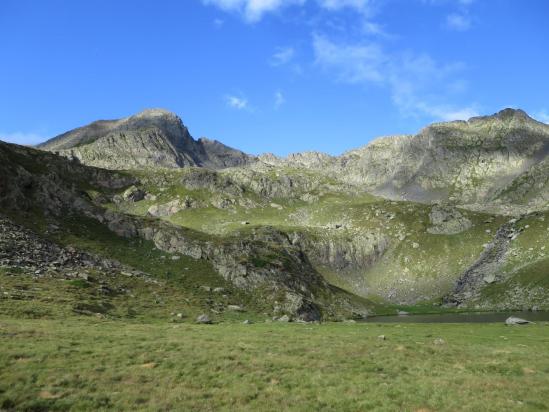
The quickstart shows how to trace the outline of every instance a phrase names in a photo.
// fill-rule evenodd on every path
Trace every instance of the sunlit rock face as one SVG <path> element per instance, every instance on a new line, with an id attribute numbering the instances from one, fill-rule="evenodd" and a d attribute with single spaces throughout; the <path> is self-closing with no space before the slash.
<path id="1" fill-rule="evenodd" d="M 67 132 L 39 145 L 40 149 L 52 151 L 67 157 L 76 159 L 87 165 L 111 169 L 132 169 L 144 167 L 157 167 L 176 168 L 188 166 L 199 166 L 217 169 L 243 165 L 250 162 L 253 158 L 237 150 L 228 147 L 219 142 L 203 138 L 194 140 L 180 118 L 171 112 L 161 109 L 149 109 L 132 116 L 118 120 L 97 121 L 83 127 Z"/>

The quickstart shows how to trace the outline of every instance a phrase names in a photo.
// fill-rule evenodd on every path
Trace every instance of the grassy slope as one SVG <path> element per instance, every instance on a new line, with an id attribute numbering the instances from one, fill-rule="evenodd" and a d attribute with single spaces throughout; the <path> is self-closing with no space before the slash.
<path id="1" fill-rule="evenodd" d="M 509 328 L 499 324 L 374 325 L 370 324 L 283 325 L 276 324 L 197 326 L 193 325 L 156 323 L 142 324 L 90 319 L 40 320 L 16 320 L 2 317 L 0 323 L 0 407 L 22 410 L 235 410 L 266 411 L 355 410 L 456 411 L 546 410 L 549 379 L 549 327 L 542 325 Z M 437 338 L 443 339 L 445 344 L 434 344 Z M 383 341 L 376 337 L 382 334 L 388 338 Z"/>
<path id="2" fill-rule="evenodd" d="M 549 308 L 549 297 L 546 293 L 549 289 L 549 211 L 531 216 L 520 221 L 518 226 L 524 230 L 513 243 L 512 241 L 508 260 L 502 272 L 505 278 L 504 282 L 487 286 L 483 291 L 482 299 L 484 304 L 496 307 L 502 303 L 513 302 L 514 295 L 518 296 L 524 301 L 528 302 L 528 308 L 535 306 L 542 308 Z"/>
<path id="3" fill-rule="evenodd" d="M 396 302 L 408 302 L 412 300 L 430 301 L 447 293 L 463 270 L 477 259 L 483 249 L 483 244 L 488 243 L 498 228 L 506 219 L 498 216 L 490 223 L 485 223 L 489 215 L 471 212 L 462 212 L 475 224 L 470 230 L 456 235 L 434 235 L 427 232 L 429 225 L 429 206 L 407 202 L 392 202 L 366 194 L 321 193 L 318 200 L 310 203 L 297 199 L 258 199 L 255 194 L 247 192 L 243 195 L 255 202 L 258 207 L 248 208 L 237 206 L 225 209 L 218 209 L 212 206 L 183 210 L 167 219 L 173 223 L 206 233 L 224 235 L 260 226 L 272 226 L 289 231 L 303 231 L 320 238 L 341 237 L 351 237 L 364 234 L 390 237 L 390 246 L 382 260 L 372 267 L 348 273 L 336 272 L 325 266 L 317 265 L 317 269 L 332 283 L 347 290 L 375 299 L 379 296 L 387 297 L 392 293 Z M 185 171 L 134 172 L 146 182 L 144 189 L 158 196 L 156 202 L 146 201 L 108 206 L 124 212 L 144 215 L 149 206 L 155 203 L 162 204 L 175 198 L 188 196 L 206 202 L 214 194 L 204 190 L 188 190 L 179 184 L 180 177 Z M 343 223 L 346 228 L 338 231 L 326 231 L 325 227 Z M 163 181 L 164 190 L 160 190 L 154 182 Z M 284 208 L 272 207 L 269 203 L 274 203 Z M 249 226 L 241 223 L 249 221 Z M 358 282 L 360 287 L 352 287 Z"/>
<path id="4" fill-rule="evenodd" d="M 207 313 L 214 319 L 257 319 L 263 308 L 262 303 L 249 294 L 243 292 L 222 278 L 207 262 L 180 255 L 178 260 L 172 260 L 172 255 L 156 249 L 153 243 L 139 239 L 127 239 L 118 236 L 93 220 L 80 216 L 67 215 L 62 222 L 62 230 L 49 237 L 61 244 L 92 252 L 109 259 L 114 259 L 129 267 L 146 273 L 152 281 L 137 277 L 128 277 L 123 274 L 111 276 L 95 271 L 89 271 L 90 282 L 50 278 L 35 278 L 10 269 L 0 267 L 1 292 L 6 292 L 4 303 L 0 305 L 0 313 L 33 318 L 66 316 L 80 309 L 114 318 L 138 319 L 144 321 L 155 319 L 170 319 L 171 313 L 182 313 L 184 320 L 193 321 L 199 313 Z M 124 291 L 107 295 L 96 292 L 101 283 L 116 291 Z M 228 304 L 242 305 L 246 310 L 242 313 L 224 311 Z M 203 286 L 212 288 L 221 287 L 225 290 L 221 293 L 204 291 Z M 45 224 L 37 218 L 33 229 L 39 230 Z M 222 313 L 216 315 L 211 309 Z"/>

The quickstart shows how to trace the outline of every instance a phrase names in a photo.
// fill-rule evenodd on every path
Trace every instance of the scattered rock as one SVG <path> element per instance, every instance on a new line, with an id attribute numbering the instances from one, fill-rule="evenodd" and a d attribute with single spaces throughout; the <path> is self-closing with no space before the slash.
<path id="1" fill-rule="evenodd" d="M 527 320 L 512 316 L 508 318 L 507 318 L 505 322 L 506 325 L 521 325 L 534 323 Z"/>
<path id="2" fill-rule="evenodd" d="M 253 321 L 247 319 L 245 320 L 241 323 L 245 324 L 249 325 L 247 324 L 253 324 Z"/>
<path id="3" fill-rule="evenodd" d="M 241 312 L 246 311 L 241 306 L 237 305 L 228 305 L 227 308 L 228 310 L 233 311 Z"/>
<path id="4" fill-rule="evenodd" d="M 149 208 L 147 212 L 150 216 L 159 217 L 163 217 L 170 216 L 177 213 L 182 210 L 196 208 L 200 207 L 201 203 L 193 199 L 188 196 L 186 196 L 183 200 L 179 199 L 175 199 L 171 201 L 164 204 L 158 205 L 153 205 Z"/>
<path id="5" fill-rule="evenodd" d="M 282 322 L 290 322 L 291 320 L 289 316 L 288 315 L 284 315 L 276 319 L 277 321 Z"/>
<path id="6" fill-rule="evenodd" d="M 196 319 L 196 323 L 201 324 L 212 324 L 212 322 L 208 315 L 204 314 L 200 314 Z"/>
<path id="7" fill-rule="evenodd" d="M 378 339 L 381 340 L 385 341 L 387 339 L 385 335 L 380 335 L 379 334 Z"/>
<path id="8" fill-rule="evenodd" d="M 127 189 L 122 195 L 122 198 L 126 201 L 137 202 L 142 200 L 145 198 L 146 194 L 145 192 L 133 185 Z"/>
<path id="9" fill-rule="evenodd" d="M 493 274 L 488 274 L 483 278 L 484 282 L 488 283 L 489 284 L 494 283 L 496 280 L 496 276 Z"/>
<path id="10" fill-rule="evenodd" d="M 441 338 L 437 338 L 432 342 L 436 345 L 445 345 L 446 343 L 447 342 L 443 339 Z"/>

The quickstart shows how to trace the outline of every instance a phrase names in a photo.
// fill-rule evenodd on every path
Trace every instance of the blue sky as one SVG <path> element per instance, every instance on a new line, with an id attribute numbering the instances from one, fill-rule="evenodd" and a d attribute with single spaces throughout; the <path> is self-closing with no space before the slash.
<path id="1" fill-rule="evenodd" d="M 549 122 L 549 24 L 549 1 L 541 0 L 163 0 L 148 1 L 1 0 L 0 11 L 0 139 L 31 145 L 94 120 L 124 117 L 148 107 L 163 107 L 178 113 L 195 137 L 208 136 L 250 153 L 273 152 L 281 155 L 302 150 L 319 150 L 335 154 L 365 144 L 379 135 L 414 133 L 428 123 L 493 113 L 505 107 L 520 107 L 541 121 Z"/>

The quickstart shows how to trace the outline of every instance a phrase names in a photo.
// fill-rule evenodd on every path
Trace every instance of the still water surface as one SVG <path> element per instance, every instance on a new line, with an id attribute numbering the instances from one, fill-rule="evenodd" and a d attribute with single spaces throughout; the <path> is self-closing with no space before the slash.
<path id="1" fill-rule="evenodd" d="M 508 317 L 513 316 L 535 322 L 549 321 L 549 312 L 476 312 L 472 313 L 456 313 L 434 314 L 401 315 L 389 316 L 373 316 L 364 320 L 364 322 L 375 323 L 479 323 L 504 322 Z"/>

